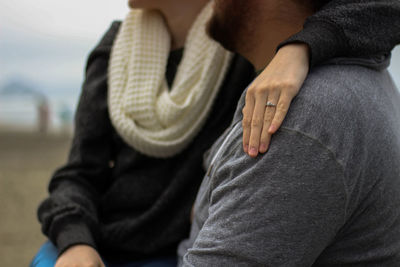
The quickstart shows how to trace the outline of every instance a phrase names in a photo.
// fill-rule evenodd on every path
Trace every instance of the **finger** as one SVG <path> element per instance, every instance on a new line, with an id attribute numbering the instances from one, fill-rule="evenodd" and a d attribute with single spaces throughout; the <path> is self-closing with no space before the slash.
<path id="1" fill-rule="evenodd" d="M 251 122 L 253 114 L 254 104 L 254 96 L 250 89 L 246 93 L 246 102 L 244 107 L 242 111 L 243 117 L 242 123 L 243 133 L 243 149 L 245 153 L 248 153 L 248 150 L 250 135 Z"/>
<path id="2" fill-rule="evenodd" d="M 258 153 L 259 149 L 259 142 L 263 125 L 264 114 L 266 106 L 265 105 L 267 97 L 267 93 L 261 93 L 256 95 L 254 109 L 252 118 L 251 123 L 250 137 L 249 144 L 249 150 L 248 154 L 252 157 L 256 157 Z"/>
<path id="3" fill-rule="evenodd" d="M 281 94 L 280 98 L 279 99 L 274 117 L 268 130 L 269 133 L 272 134 L 276 132 L 280 127 L 282 123 L 286 116 L 290 106 L 290 104 L 293 98 L 294 97 L 287 93 L 285 94 Z"/>
<path id="4" fill-rule="evenodd" d="M 270 143 L 271 135 L 268 131 L 269 128 L 276 112 L 276 106 L 266 106 L 264 115 L 264 119 L 263 126 L 260 139 L 260 143 L 259 152 L 261 153 L 265 153 L 268 149 Z M 268 100 L 267 101 L 273 104 L 277 105 L 277 104 L 279 100 L 279 92 L 274 92 L 268 96 Z"/>

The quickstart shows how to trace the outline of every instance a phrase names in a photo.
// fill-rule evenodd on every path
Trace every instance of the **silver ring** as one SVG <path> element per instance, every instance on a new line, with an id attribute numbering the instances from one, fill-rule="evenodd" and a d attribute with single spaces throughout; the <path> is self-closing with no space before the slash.
<path id="1" fill-rule="evenodd" d="M 276 104 L 272 104 L 274 103 L 268 101 L 266 104 L 267 107 L 276 107 Z"/>

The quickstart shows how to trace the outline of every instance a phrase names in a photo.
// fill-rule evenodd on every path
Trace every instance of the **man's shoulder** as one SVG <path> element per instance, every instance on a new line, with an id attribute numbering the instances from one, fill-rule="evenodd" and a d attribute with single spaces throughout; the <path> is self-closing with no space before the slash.
<path id="1" fill-rule="evenodd" d="M 351 113 L 360 105 L 373 102 L 375 98 L 371 96 L 380 94 L 379 90 L 392 90 L 382 82 L 387 82 L 387 71 L 377 68 L 372 68 L 366 65 L 346 64 L 327 64 L 315 68 L 311 71 L 302 88 L 297 99 L 299 102 L 304 101 L 319 108 L 328 113 L 338 111 Z"/>
<path id="2" fill-rule="evenodd" d="M 290 110 L 283 126 L 299 130 L 308 132 L 312 131 L 319 132 L 323 130 L 338 132 L 340 128 L 347 131 L 353 129 L 356 125 L 358 128 L 368 127 L 379 122 L 381 118 L 399 111 L 392 108 L 388 102 L 399 101 L 399 92 L 395 87 L 387 70 L 382 68 L 378 63 L 375 65 L 367 61 L 371 65 L 359 63 L 355 60 L 350 60 L 341 64 L 337 63 L 324 65 L 314 68 L 310 73 L 298 95 L 293 101 Z"/>
<path id="3" fill-rule="evenodd" d="M 367 97 L 371 95 L 380 94 L 379 90 L 392 90 L 393 85 L 388 74 L 387 69 L 390 63 L 390 56 L 386 55 L 373 56 L 362 58 L 336 58 L 329 61 L 322 65 L 317 66 L 312 69 L 309 74 L 300 93 L 306 96 L 308 101 L 328 107 L 331 102 L 339 106 L 342 104 L 341 108 L 356 106 L 357 103 L 352 103 L 349 105 L 348 101 L 359 99 L 361 102 L 374 100 L 376 99 Z"/>
<path id="4" fill-rule="evenodd" d="M 399 136 L 400 98 L 399 92 L 395 86 L 387 70 L 364 65 L 350 64 L 330 64 L 315 68 L 310 73 L 297 97 L 293 101 L 282 128 L 300 132 L 312 138 L 331 150 L 339 160 L 345 162 L 350 158 L 354 157 L 358 147 L 375 142 L 382 142 Z M 373 129 L 386 129 L 383 133 Z"/>

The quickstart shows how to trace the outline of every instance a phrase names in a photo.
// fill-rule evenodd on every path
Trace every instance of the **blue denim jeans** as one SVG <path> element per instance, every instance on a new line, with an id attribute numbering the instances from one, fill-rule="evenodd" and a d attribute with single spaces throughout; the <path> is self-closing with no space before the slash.
<path id="1" fill-rule="evenodd" d="M 45 242 L 40 249 L 31 263 L 30 267 L 54 267 L 57 259 L 58 253 L 57 248 L 50 242 Z M 103 261 L 107 267 L 177 267 L 177 262 L 176 257 L 168 257 L 164 258 L 157 258 L 153 259 L 134 262 L 120 263 L 117 264 L 109 262 Z"/>

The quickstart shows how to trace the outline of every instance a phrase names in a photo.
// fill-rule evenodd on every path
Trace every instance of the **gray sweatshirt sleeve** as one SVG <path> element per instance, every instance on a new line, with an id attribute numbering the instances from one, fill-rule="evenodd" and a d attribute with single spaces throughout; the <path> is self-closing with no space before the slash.
<path id="1" fill-rule="evenodd" d="M 324 249 L 331 243 L 346 217 L 346 203 L 347 199 L 343 168 L 336 160 L 333 154 L 319 142 L 301 133 L 283 128 L 273 138 L 269 152 L 253 160 L 242 152 L 240 137 L 236 138 L 237 145 L 230 155 L 226 155 L 214 172 L 204 179 L 208 179 L 208 198 L 209 206 L 205 221 L 192 247 L 185 255 L 183 261 L 183 266 L 311 266 Z"/>

